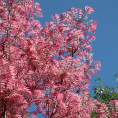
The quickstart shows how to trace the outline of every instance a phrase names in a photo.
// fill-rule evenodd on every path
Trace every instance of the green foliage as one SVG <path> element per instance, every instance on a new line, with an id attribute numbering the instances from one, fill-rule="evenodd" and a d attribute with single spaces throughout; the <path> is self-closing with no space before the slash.
<path id="1" fill-rule="evenodd" d="M 98 100 L 100 103 L 105 103 L 108 107 L 109 102 L 112 100 L 118 100 L 118 74 L 115 74 L 114 76 L 116 80 L 117 88 L 117 90 L 115 90 L 115 88 L 111 86 L 107 86 L 103 85 L 103 83 L 101 79 L 100 78 L 96 78 L 95 80 L 98 84 L 98 86 L 94 86 L 93 88 L 94 92 L 94 94 L 93 98 Z M 95 111 L 93 111 L 91 117 L 92 118 L 96 118 L 97 114 Z M 91 97 L 91 95 L 88 96 Z"/>
<path id="2" fill-rule="evenodd" d="M 112 100 L 118 100 L 118 96 L 117 91 L 113 88 L 115 87 L 109 86 L 104 86 L 100 78 L 96 78 L 95 82 L 96 81 L 97 81 L 99 85 L 100 86 L 95 86 L 93 87 L 94 93 L 94 97 L 93 98 L 97 99 L 100 103 L 104 103 L 107 104 Z"/>
<path id="3" fill-rule="evenodd" d="M 91 117 L 92 118 L 96 118 L 97 117 L 97 113 L 94 111 L 93 110 Z"/>

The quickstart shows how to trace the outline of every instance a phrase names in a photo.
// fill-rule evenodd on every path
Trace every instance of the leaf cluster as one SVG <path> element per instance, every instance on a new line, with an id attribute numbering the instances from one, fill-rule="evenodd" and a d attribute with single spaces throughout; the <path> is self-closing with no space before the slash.
<path id="1" fill-rule="evenodd" d="M 104 103 L 106 104 L 109 109 L 109 105 L 107 104 L 109 104 L 111 100 L 118 100 L 118 91 L 116 90 L 115 89 L 113 86 L 105 86 L 100 78 L 96 78 L 95 80 L 98 84 L 98 86 L 94 86 L 93 88 L 94 94 L 94 96 L 89 95 L 89 97 L 92 97 L 100 102 L 101 104 Z M 97 117 L 97 113 L 94 111 L 93 110 L 91 117 L 92 118 L 96 118 Z M 117 86 L 118 89 L 118 84 L 117 77 L 118 79 L 118 74 L 115 74 L 114 76 L 116 80 Z"/>
<path id="2" fill-rule="evenodd" d="M 95 82 L 96 81 L 97 81 L 99 85 L 100 86 L 95 86 L 93 87 L 94 93 L 94 97 L 93 98 L 98 100 L 100 103 L 104 103 L 108 104 L 111 100 L 118 100 L 118 96 L 117 92 L 114 87 L 110 86 L 107 86 L 103 85 L 102 80 L 100 78 L 96 78 Z"/>

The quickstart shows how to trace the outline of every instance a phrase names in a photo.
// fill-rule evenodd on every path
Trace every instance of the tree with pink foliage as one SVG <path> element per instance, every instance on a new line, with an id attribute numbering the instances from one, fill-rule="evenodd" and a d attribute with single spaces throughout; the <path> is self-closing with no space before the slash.
<path id="1" fill-rule="evenodd" d="M 90 118 L 92 110 L 96 109 L 96 105 L 98 102 L 87 96 L 89 92 L 88 86 L 91 85 L 89 81 L 92 75 L 99 72 L 101 64 L 98 60 L 94 62 L 92 58 L 93 53 L 91 53 L 92 48 L 89 43 L 95 40 L 94 34 L 97 26 L 97 22 L 93 20 L 86 21 L 89 15 L 94 11 L 92 7 L 86 6 L 84 12 L 80 9 L 72 8 L 66 12 L 61 14 L 61 18 L 58 14 L 52 14 L 52 22 L 47 22 L 45 27 L 41 27 L 41 23 L 33 18 L 38 17 L 42 17 L 41 9 L 38 3 L 34 3 L 34 0 L 1 0 L 0 3 L 0 118 L 25 118 L 32 117 L 36 118 L 38 114 L 43 113 L 43 117 L 54 118 Z M 35 105 L 36 110 L 31 112 L 28 108 L 32 106 L 32 104 Z"/>

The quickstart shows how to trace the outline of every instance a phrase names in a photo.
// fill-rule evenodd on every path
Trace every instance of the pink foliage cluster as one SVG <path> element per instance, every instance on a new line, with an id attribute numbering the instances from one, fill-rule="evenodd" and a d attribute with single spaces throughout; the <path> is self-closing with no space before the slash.
<path id="1" fill-rule="evenodd" d="M 34 0 L 1 0 L 0 3 L 0 118 L 20 118 L 37 117 L 37 114 L 44 113 L 43 117 L 58 118 L 89 118 L 93 110 L 98 111 L 98 118 L 106 117 L 106 112 L 102 112 L 105 105 L 101 104 L 91 98 L 88 98 L 87 95 L 89 92 L 88 86 L 91 85 L 89 81 L 92 75 L 99 72 L 101 64 L 98 60 L 94 62 L 92 58 L 93 53 L 91 53 L 92 48 L 89 43 L 95 40 L 95 36 L 93 34 L 95 33 L 97 22 L 93 20 L 86 22 L 86 20 L 90 13 L 94 11 L 91 7 L 86 6 L 84 12 L 80 9 L 72 8 L 66 12 L 61 14 L 61 19 L 58 14 L 52 14 L 52 22 L 47 22 L 45 27 L 41 27 L 41 23 L 33 18 L 36 17 L 42 17 L 41 9 L 38 3 L 34 3 Z M 31 112 L 28 108 L 31 107 L 32 104 L 34 104 L 36 110 Z M 117 112 L 113 106 L 112 114 L 115 118 Z M 117 106 L 117 101 L 110 101 L 111 108 L 115 102 Z M 99 108 L 95 105 L 100 104 Z"/>

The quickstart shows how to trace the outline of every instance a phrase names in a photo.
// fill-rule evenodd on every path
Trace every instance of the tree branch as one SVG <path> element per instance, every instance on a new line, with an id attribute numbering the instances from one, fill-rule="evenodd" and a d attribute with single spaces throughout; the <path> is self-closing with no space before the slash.
<path id="1" fill-rule="evenodd" d="M 50 118 L 54 118 L 52 117 L 54 116 L 57 105 L 57 99 L 55 105 L 55 106 L 50 116 Z"/>

